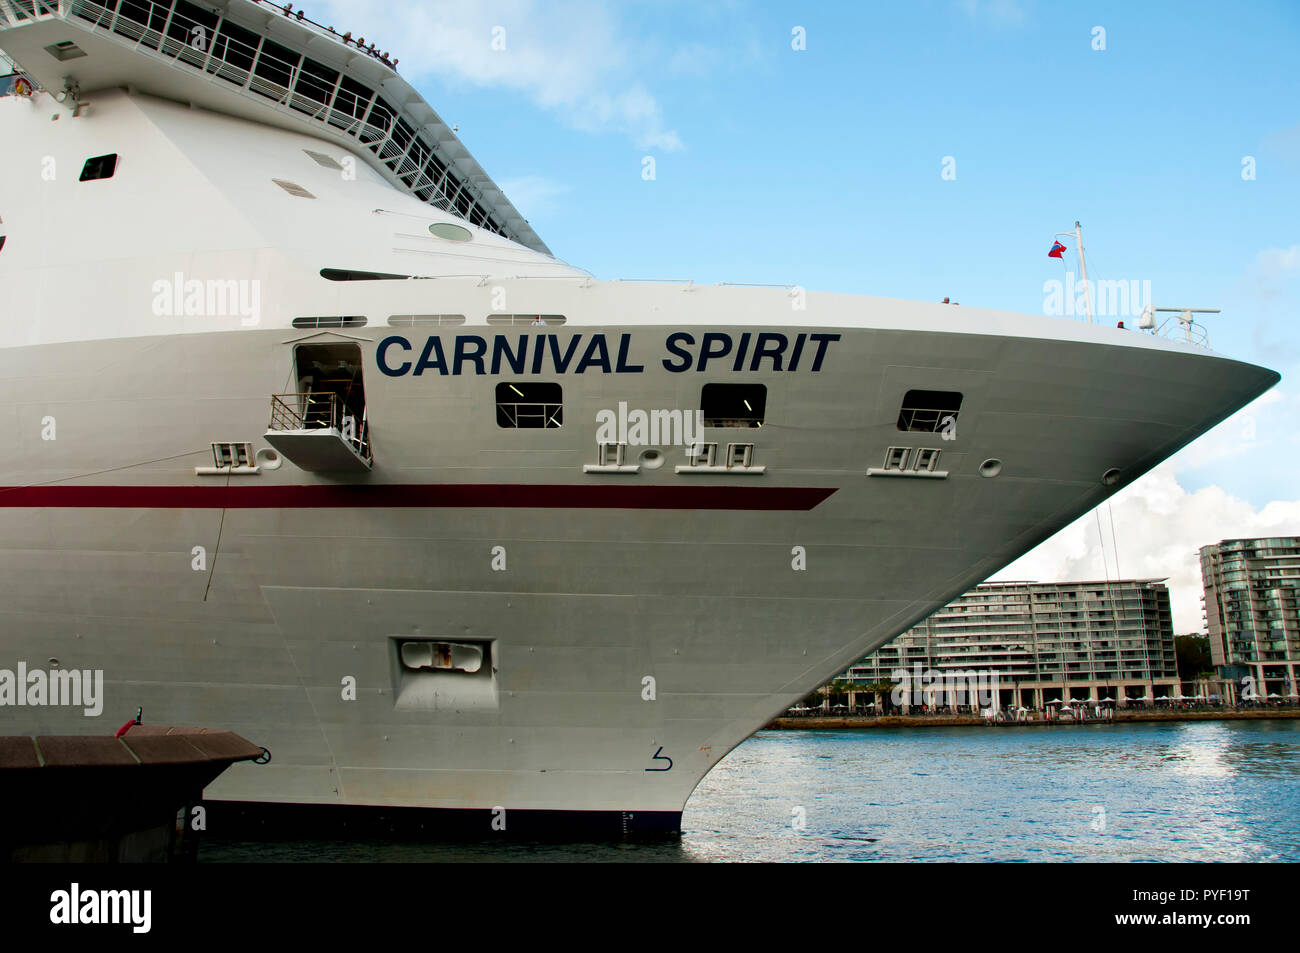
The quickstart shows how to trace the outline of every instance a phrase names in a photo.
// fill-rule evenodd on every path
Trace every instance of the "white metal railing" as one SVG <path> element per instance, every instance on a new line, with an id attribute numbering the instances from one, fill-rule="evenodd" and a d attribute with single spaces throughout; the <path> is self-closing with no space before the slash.
<path id="1" fill-rule="evenodd" d="M 368 438 L 368 422 L 364 412 L 359 420 L 349 412 L 338 394 L 329 391 L 319 392 L 306 392 L 272 395 L 269 431 L 295 431 L 319 429 L 334 430 L 362 458 L 368 462 L 372 461 L 371 450 Z"/>
<path id="2" fill-rule="evenodd" d="M 1160 307 L 1147 306 L 1139 320 L 1139 329 L 1151 331 L 1155 335 L 1209 349 L 1208 332 L 1205 326 L 1196 322 L 1193 315 L 1204 313 L 1220 313 L 1220 309 Z M 1155 312 L 1166 313 L 1170 315 L 1157 324 Z"/>
<path id="3" fill-rule="evenodd" d="M 401 108 L 381 100 L 380 91 L 368 83 L 345 84 L 343 71 L 316 61 L 295 50 L 290 60 L 267 51 L 264 36 L 253 45 L 230 35 L 234 27 L 255 34 L 256 30 L 228 20 L 219 10 L 213 9 L 214 21 L 201 23 L 175 9 L 176 3 L 141 0 L 125 8 L 119 0 L 0 0 L 0 13 L 18 9 L 23 22 L 37 16 L 70 15 L 133 44 L 226 81 L 351 137 L 367 147 L 395 178 L 394 184 L 429 204 L 452 213 L 486 230 L 533 244 L 502 223 L 512 209 L 496 209 L 463 174 L 453 174 L 454 160 L 438 153 L 436 142 L 420 132 L 425 124 Z M 381 56 L 294 12 L 285 16 L 331 39 L 385 63 Z M 329 79 L 303 67 L 310 62 L 335 78 Z M 285 13 L 284 8 L 266 1 L 265 5 Z"/>
<path id="4" fill-rule="evenodd" d="M 62 0 L 0 0 L 0 15 L 8 25 L 14 25 L 62 15 Z"/>
<path id="5" fill-rule="evenodd" d="M 507 403 L 498 401 L 497 406 L 500 424 L 505 427 L 530 429 L 557 428 L 561 426 L 560 416 L 563 405 L 559 403 L 523 402 Z"/>

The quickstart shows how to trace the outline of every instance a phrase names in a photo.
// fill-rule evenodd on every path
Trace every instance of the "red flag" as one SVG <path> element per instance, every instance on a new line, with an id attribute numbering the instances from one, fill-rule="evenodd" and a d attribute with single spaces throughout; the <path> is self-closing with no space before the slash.
<path id="1" fill-rule="evenodd" d="M 1067 250 L 1065 246 L 1058 241 L 1054 243 L 1047 256 L 1062 259 L 1064 251 Z"/>
<path id="2" fill-rule="evenodd" d="M 134 719 L 126 723 L 115 732 L 115 738 L 120 738 L 126 734 L 131 727 L 135 726 L 137 723 Z"/>

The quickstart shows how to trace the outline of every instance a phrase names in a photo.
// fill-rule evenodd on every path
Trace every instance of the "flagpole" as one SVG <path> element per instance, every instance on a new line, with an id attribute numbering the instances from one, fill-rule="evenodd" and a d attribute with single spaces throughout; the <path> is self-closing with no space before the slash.
<path id="1" fill-rule="evenodd" d="M 1082 280 L 1084 285 L 1086 305 L 1089 323 L 1094 323 L 1090 287 L 1088 282 L 1080 222 L 1076 220 L 1075 234 L 1080 262 Z"/>
<path id="2" fill-rule="evenodd" d="M 1080 222 L 1076 219 L 1074 232 L 1058 233 L 1054 236 L 1059 245 L 1059 238 L 1065 236 L 1073 236 L 1077 245 L 1081 271 L 1081 279 L 1085 293 L 1085 307 L 1089 323 L 1094 323 L 1091 289 L 1088 282 Z M 1061 254 L 1061 259 L 1064 267 L 1064 258 Z M 1062 246 L 1062 252 L 1066 248 Z"/>

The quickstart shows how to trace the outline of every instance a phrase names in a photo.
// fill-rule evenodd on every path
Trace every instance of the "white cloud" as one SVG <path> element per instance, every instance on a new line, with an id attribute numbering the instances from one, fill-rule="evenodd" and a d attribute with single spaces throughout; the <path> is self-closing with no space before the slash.
<path id="1" fill-rule="evenodd" d="M 616 130 L 629 136 L 638 147 L 668 151 L 681 148 L 680 136 L 666 124 L 660 102 L 635 79 L 655 54 L 648 42 L 620 21 L 618 4 L 608 0 L 498 0 L 492 3 L 429 0 L 419 3 L 379 3 L 374 0 L 326 0 L 323 11 L 312 18 L 332 23 L 337 31 L 362 35 L 399 59 L 403 76 L 415 84 L 429 78 L 519 91 L 581 130 Z"/>
<path id="2" fill-rule="evenodd" d="M 1050 581 L 1117 578 L 1168 578 L 1175 633 L 1203 631 L 1201 607 L 1202 585 L 1199 566 L 1199 547 L 1225 539 L 1300 534 L 1300 500 L 1271 502 L 1259 509 L 1213 485 L 1191 493 L 1179 484 L 1175 466 L 1167 462 L 1119 493 L 1094 513 L 1089 513 L 1000 572 L 993 578 Z M 1111 532 L 1111 514 L 1119 557 L 1117 570 Z"/>
<path id="3" fill-rule="evenodd" d="M 1241 473 L 1241 460 L 1277 460 L 1295 457 L 1295 448 L 1300 446 L 1300 437 L 1295 422 L 1300 416 L 1300 396 L 1281 389 L 1279 385 L 1263 394 L 1176 454 L 1168 463 L 1175 472 L 1181 474 L 1226 463 L 1230 471 L 1237 471 L 1237 480 L 1249 474 Z M 1244 485 L 1234 480 L 1234 486 Z"/>
<path id="4" fill-rule="evenodd" d="M 1286 285 L 1300 277 L 1300 245 L 1294 245 L 1288 248 L 1268 248 L 1259 252 L 1254 263 L 1247 269 L 1247 276 L 1253 290 L 1260 300 L 1266 301 L 1282 297 L 1286 292 Z"/>

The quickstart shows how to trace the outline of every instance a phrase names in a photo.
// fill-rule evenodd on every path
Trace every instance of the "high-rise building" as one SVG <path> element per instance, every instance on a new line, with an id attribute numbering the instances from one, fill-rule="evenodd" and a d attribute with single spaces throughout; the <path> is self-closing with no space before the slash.
<path id="1" fill-rule="evenodd" d="M 1300 664 L 1300 621 L 1296 612 L 1300 596 L 1300 536 L 1226 540 L 1200 548 L 1205 616 L 1212 658 L 1221 679 L 1234 688 L 1239 695 L 1282 698 L 1296 694 Z"/>
<path id="2" fill-rule="evenodd" d="M 999 707 L 1040 707 L 1053 700 L 1084 699 L 1135 699 L 1180 695 L 1168 590 L 1160 579 L 1052 583 L 998 582 L 980 584 L 850 668 L 841 678 L 856 682 L 899 681 L 898 670 L 906 670 L 911 683 L 917 671 L 945 674 L 961 671 L 997 674 Z"/>

